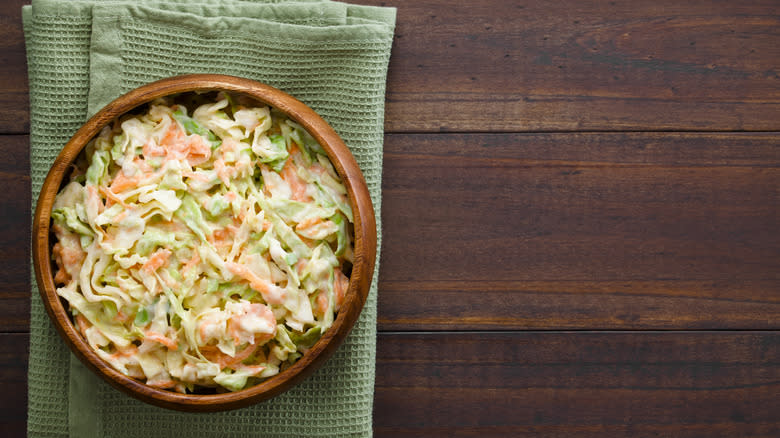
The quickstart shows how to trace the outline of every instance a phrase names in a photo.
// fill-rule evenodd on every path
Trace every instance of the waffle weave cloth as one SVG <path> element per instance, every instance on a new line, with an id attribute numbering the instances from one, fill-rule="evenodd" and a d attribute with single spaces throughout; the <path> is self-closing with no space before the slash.
<path id="1" fill-rule="evenodd" d="M 385 85 L 395 23 L 395 9 L 322 1 L 273 2 L 269 1 L 207 0 L 83 1 L 35 0 L 23 9 L 30 89 L 30 154 L 33 210 L 48 169 L 66 142 L 89 117 L 113 99 L 141 85 L 165 77 L 191 73 L 227 74 L 257 80 L 281 89 L 309 105 L 334 127 L 353 153 L 364 174 L 375 209 L 381 249 L 381 183 Z M 115 390 L 85 368 L 69 351 L 50 323 L 32 277 L 30 342 L 28 380 L 28 435 L 32 437 L 116 438 L 197 437 L 306 437 L 371 436 L 376 352 L 377 263 L 373 282 L 362 314 L 347 339 L 325 365 L 296 387 L 272 399 L 247 408 L 217 413 L 182 413 L 148 405 Z"/>

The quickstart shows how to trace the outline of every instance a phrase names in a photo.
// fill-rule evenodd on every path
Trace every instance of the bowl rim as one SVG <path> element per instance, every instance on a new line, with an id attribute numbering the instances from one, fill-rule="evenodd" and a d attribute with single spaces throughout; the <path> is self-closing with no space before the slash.
<path id="1" fill-rule="evenodd" d="M 309 107 L 287 93 L 261 82 L 235 76 L 208 74 L 192 74 L 169 77 L 143 85 L 119 97 L 101 109 L 84 124 L 65 145 L 53 163 L 40 191 L 33 221 L 33 265 L 40 295 L 46 310 L 59 334 L 82 363 L 114 387 L 142 401 L 164 408 L 192 412 L 212 412 L 240 408 L 272 398 L 301 382 L 326 361 L 344 340 L 354 325 L 366 301 L 374 272 L 377 238 L 375 214 L 365 180 L 353 155 L 332 127 Z M 76 329 L 56 290 L 52 273 L 50 227 L 53 202 L 70 164 L 103 127 L 117 118 L 157 98 L 180 93 L 226 91 L 245 95 L 277 109 L 305 128 L 322 146 L 345 185 L 354 216 L 354 262 L 349 284 L 342 306 L 330 328 L 322 336 L 294 365 L 256 385 L 240 391 L 217 394 L 182 394 L 149 386 L 116 370 L 95 353 Z"/>

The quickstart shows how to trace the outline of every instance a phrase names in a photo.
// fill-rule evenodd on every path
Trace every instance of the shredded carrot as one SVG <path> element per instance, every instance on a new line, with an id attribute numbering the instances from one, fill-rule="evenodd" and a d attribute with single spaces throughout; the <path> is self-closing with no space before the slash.
<path id="1" fill-rule="evenodd" d="M 96 204 L 98 213 L 101 213 L 105 208 L 104 202 L 103 202 L 94 186 L 88 184 L 86 187 L 88 194 L 87 201 L 87 205 L 92 203 Z"/>
<path id="2" fill-rule="evenodd" d="M 201 259 L 198 251 L 194 250 L 193 253 L 192 257 L 185 263 L 182 269 L 182 270 L 187 271 L 191 269 L 200 263 Z"/>
<path id="3" fill-rule="evenodd" d="M 303 258 L 302 258 L 295 264 L 295 268 L 298 274 L 301 275 L 307 264 L 307 260 Z"/>
<path id="4" fill-rule="evenodd" d="M 244 371 L 248 372 L 249 374 L 254 376 L 260 373 L 266 369 L 268 367 L 261 365 L 249 365 L 239 364 L 237 368 L 237 370 Z"/>
<path id="5" fill-rule="evenodd" d="M 55 284 L 66 284 L 70 281 L 70 277 L 64 269 L 60 268 L 59 268 L 56 273 L 54 278 Z"/>
<path id="6" fill-rule="evenodd" d="M 142 267 L 142 270 L 150 274 L 154 272 L 159 268 L 167 263 L 169 258 L 172 254 L 170 250 L 166 249 L 160 249 L 156 251 Z"/>
<path id="7" fill-rule="evenodd" d="M 252 355 L 259 346 L 259 342 L 255 342 L 254 344 L 248 344 L 246 348 L 235 354 L 231 360 L 227 362 L 226 366 L 230 366 L 241 362 L 247 358 Z"/>
<path id="8" fill-rule="evenodd" d="M 191 166 L 197 166 L 207 161 L 211 156 L 211 149 L 209 145 L 205 143 L 202 136 L 198 135 L 190 135 L 188 138 L 186 159 Z"/>
<path id="9" fill-rule="evenodd" d="M 227 247 L 232 246 L 233 242 L 233 230 L 229 226 L 224 228 L 215 230 L 212 233 L 212 235 L 207 236 L 207 240 L 212 243 L 215 247 Z"/>
<path id="10" fill-rule="evenodd" d="M 126 208 L 130 208 L 129 207 L 125 202 L 109 189 L 103 186 L 101 186 L 97 189 L 102 193 L 110 200 L 119 204 Z"/>
<path id="11" fill-rule="evenodd" d="M 70 276 L 64 268 L 64 264 L 62 259 L 62 255 L 63 247 L 60 242 L 56 242 L 52 249 L 52 255 L 58 268 L 54 278 L 55 284 L 67 284 L 70 280 Z"/>
<path id="12" fill-rule="evenodd" d="M 350 278 L 341 271 L 350 265 L 351 247 L 346 256 L 330 256 L 341 269 L 327 268 L 333 274 L 313 280 L 308 296 L 302 291 L 301 302 L 291 302 L 293 285 L 315 265 L 289 239 L 293 237 L 310 254 L 318 244 L 335 246 L 335 224 L 328 217 L 306 217 L 298 222 L 287 217 L 305 207 L 321 208 L 314 179 L 335 177 L 326 157 L 308 158 L 308 148 L 291 140 L 284 158 L 270 168 L 263 158 L 247 154 L 253 138 L 237 138 L 231 129 L 227 135 L 207 121 L 174 118 L 169 108 L 153 107 L 151 117 L 139 116 L 144 129 L 136 132 L 114 121 L 114 134 L 125 144 L 132 135 L 134 145 L 118 158 L 115 153 L 98 183 L 82 185 L 84 193 L 68 190 L 60 202 L 70 205 L 75 194 L 82 200 L 79 212 L 94 236 L 89 239 L 55 224 L 51 227 L 58 239 L 51 252 L 58 285 L 71 283 L 64 296 L 75 286 L 87 253 L 98 258 L 95 274 L 115 304 L 103 310 L 105 320 L 94 320 L 89 310 L 86 314 L 74 311 L 71 328 L 90 335 L 88 341 L 114 368 L 155 388 L 185 392 L 194 385 L 219 385 L 199 372 L 192 373 L 199 361 L 215 368 L 234 370 L 239 376 L 265 376 L 279 371 L 275 365 L 286 355 L 275 341 L 279 323 L 299 327 L 298 319 L 309 321 L 305 328 L 323 322 L 326 313 L 345 307 Z M 250 136 L 256 125 L 267 122 L 272 126 L 257 135 L 281 135 L 284 122 L 264 117 L 234 121 L 245 126 L 238 137 Z M 190 286 L 213 291 L 207 301 L 173 300 L 171 290 L 188 297 Z M 189 209 L 193 204 L 207 212 L 228 202 L 228 211 L 218 215 L 191 216 Z M 283 244 L 284 251 L 294 250 L 301 257 L 291 256 L 284 260 L 295 261 L 291 266 L 279 260 L 278 246 Z M 201 314 L 189 320 L 175 320 L 173 308 Z M 272 248 L 257 242 L 253 230 L 274 239 Z M 163 368 L 146 366 L 144 354 L 157 355 Z M 115 338 L 110 330 L 132 328 L 126 339 Z M 174 203 L 186 207 L 175 215 L 165 208 Z M 100 213 L 112 206 L 115 213 L 109 221 Z M 295 205 L 285 209 L 284 198 L 293 198 Z M 176 244 L 153 243 L 175 237 Z M 260 189 L 270 200 L 265 208 Z M 215 130 L 201 131 L 201 125 L 212 126 Z M 179 190 L 183 181 L 191 193 Z M 74 175 L 84 174 L 85 169 L 74 169 Z M 346 191 L 339 186 L 332 196 Z M 291 315 L 308 314 L 307 317 L 291 318 Z M 165 292 L 172 303 L 150 300 L 166 300 Z M 226 288 L 224 281 L 238 288 Z"/>
<path id="13" fill-rule="evenodd" d="M 159 388 L 163 389 L 167 389 L 172 388 L 176 386 L 176 382 L 173 382 L 175 381 L 168 379 L 170 380 L 147 380 L 146 384 L 150 386 Z"/>
<path id="14" fill-rule="evenodd" d="M 184 136 L 184 132 L 179 129 L 178 123 L 171 123 L 168 130 L 163 138 L 161 139 L 160 144 L 164 146 L 171 146 L 182 141 Z"/>
<path id="15" fill-rule="evenodd" d="M 130 357 L 135 355 L 139 352 L 135 345 L 131 345 L 123 349 L 117 349 L 117 351 L 110 356 L 113 360 L 123 357 Z"/>
<path id="16" fill-rule="evenodd" d="M 118 224 L 128 215 L 129 211 L 127 210 L 123 210 L 112 219 L 112 223 L 114 224 Z"/>
<path id="17" fill-rule="evenodd" d="M 328 297 L 325 291 L 321 291 L 317 294 L 315 305 L 316 303 L 316 310 L 319 316 L 321 316 L 325 314 L 327 310 L 329 302 Z"/>
<path id="18" fill-rule="evenodd" d="M 227 166 L 223 158 L 220 157 L 214 161 L 213 167 L 217 175 L 224 184 L 228 186 L 230 179 L 236 175 L 237 171 L 234 167 Z M 224 196 L 229 199 L 229 192 Z"/>
<path id="19" fill-rule="evenodd" d="M 147 158 L 158 156 L 165 156 L 165 149 L 161 146 L 155 145 L 151 140 L 144 145 L 142 151 L 144 157 Z"/>
<path id="20" fill-rule="evenodd" d="M 306 192 L 307 183 L 301 179 L 297 172 L 292 156 L 289 156 L 280 174 L 283 180 L 287 182 L 291 189 L 292 193 L 292 199 L 297 201 L 306 202 L 312 200 Z"/>
<path id="21" fill-rule="evenodd" d="M 133 164 L 135 164 L 142 173 L 149 173 L 153 171 L 155 169 L 150 165 L 149 165 L 145 159 L 140 156 L 138 156 L 133 160 Z"/>
<path id="22" fill-rule="evenodd" d="M 291 189 L 292 193 L 292 199 L 297 201 L 306 202 L 310 201 L 311 197 L 306 193 L 307 183 L 298 175 L 295 163 L 295 157 L 300 156 L 301 152 L 298 146 L 295 142 L 292 142 L 289 151 L 289 155 L 280 173 L 283 180 L 287 182 Z"/>
<path id="23" fill-rule="evenodd" d="M 204 356 L 210 361 L 218 364 L 221 369 L 226 367 L 233 366 L 241 362 L 253 354 L 257 350 L 261 343 L 256 341 L 254 344 L 248 344 L 245 348 L 238 352 L 232 357 L 224 353 L 215 346 L 202 346 L 198 348 Z"/>
<path id="24" fill-rule="evenodd" d="M 340 269 L 336 268 L 334 271 L 334 283 L 335 303 L 337 310 L 343 302 L 345 295 L 349 285 L 349 280 L 343 273 Z"/>
<path id="25" fill-rule="evenodd" d="M 119 171 L 114 179 L 109 186 L 110 190 L 114 193 L 118 193 L 137 186 L 139 181 L 139 177 L 134 177 L 130 178 L 124 175 L 124 171 Z"/>
<path id="26" fill-rule="evenodd" d="M 215 320 L 213 316 L 208 316 L 200 323 L 200 327 L 199 331 L 200 337 L 204 342 L 207 341 L 206 330 L 206 326 L 207 328 L 209 322 L 219 322 Z"/>
<path id="27" fill-rule="evenodd" d="M 145 339 L 149 339 L 149 340 L 157 342 L 165 346 L 170 350 L 174 351 L 178 350 L 178 346 L 176 342 L 169 338 L 161 334 L 151 331 L 147 331 L 145 334 Z"/>
<path id="28" fill-rule="evenodd" d="M 295 228 L 297 229 L 295 230 L 305 230 L 310 228 L 318 224 L 324 223 L 323 222 L 322 218 L 318 217 L 309 217 L 300 222 Z"/>
<path id="29" fill-rule="evenodd" d="M 124 314 L 122 311 L 120 311 L 114 316 L 114 320 L 122 323 L 126 322 L 130 319 L 129 315 Z"/>
<path id="30" fill-rule="evenodd" d="M 236 325 L 232 321 L 228 321 L 228 330 L 233 338 L 234 342 L 238 343 L 240 339 Z M 264 334 L 260 333 L 256 333 L 254 338 L 256 344 L 264 342 L 274 337 L 276 333 Z"/>
<path id="31" fill-rule="evenodd" d="M 81 334 L 85 333 L 88 328 L 92 326 L 82 314 L 78 314 L 76 317 L 76 321 L 80 331 L 83 333 Z"/>
<path id="32" fill-rule="evenodd" d="M 251 271 L 245 266 L 235 263 L 228 262 L 224 264 L 230 272 L 249 281 L 250 287 L 260 292 L 267 303 L 272 304 L 283 304 L 285 295 L 283 290 L 278 294 L 272 290 L 272 284 L 268 281 L 260 278 L 255 273 Z"/>

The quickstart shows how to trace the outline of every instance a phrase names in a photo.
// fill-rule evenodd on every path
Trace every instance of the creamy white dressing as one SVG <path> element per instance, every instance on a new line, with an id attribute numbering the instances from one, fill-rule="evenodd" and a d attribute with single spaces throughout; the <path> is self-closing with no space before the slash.
<path id="1" fill-rule="evenodd" d="M 350 226 L 351 210 L 343 194 L 347 192 L 321 148 L 301 127 L 265 107 L 240 107 L 225 95 L 216 101 L 204 102 L 191 113 L 171 99 L 155 101 L 145 113 L 125 118 L 113 129 L 105 128 L 85 150 L 87 167 L 77 170 L 55 199 L 53 213 L 58 244 L 56 253 L 58 293 L 67 300 L 80 330 L 97 354 L 121 372 L 156 387 L 185 392 L 195 391 L 197 386 L 221 386 L 229 390 L 241 390 L 275 374 L 298 359 L 331 324 L 338 305 L 334 279 L 344 277 L 340 270 L 352 262 Z"/>

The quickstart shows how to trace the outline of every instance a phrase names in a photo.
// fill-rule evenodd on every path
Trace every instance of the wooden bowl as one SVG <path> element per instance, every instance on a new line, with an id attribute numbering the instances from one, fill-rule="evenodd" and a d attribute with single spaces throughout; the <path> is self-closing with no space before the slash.
<path id="1" fill-rule="evenodd" d="M 374 211 L 364 178 L 352 154 L 334 130 L 310 108 L 284 92 L 259 82 L 230 76 L 202 74 L 180 76 L 160 80 L 140 87 L 116 99 L 101 110 L 82 126 L 64 147 L 52 166 L 44 183 L 38 201 L 33 224 L 33 260 L 36 277 L 43 303 L 56 328 L 67 344 L 85 365 L 116 388 L 140 400 L 162 407 L 184 411 L 200 412 L 225 410 L 243 407 L 271 398 L 296 385 L 323 363 L 339 346 L 355 323 L 366 300 L 373 273 L 376 254 L 376 227 Z M 52 257 L 51 211 L 55 197 L 70 166 L 85 146 L 105 126 L 118 117 L 159 97 L 186 92 L 203 92 L 220 90 L 245 95 L 279 110 L 304 127 L 324 148 L 347 189 L 354 217 L 354 264 L 345 298 L 334 322 L 318 342 L 291 367 L 257 385 L 240 391 L 221 394 L 184 394 L 154 388 L 119 372 L 97 356 L 74 326 L 67 310 L 68 304 L 57 295 L 53 278 Z"/>

